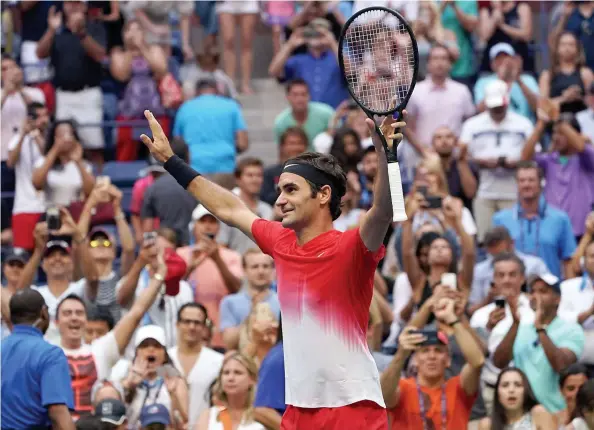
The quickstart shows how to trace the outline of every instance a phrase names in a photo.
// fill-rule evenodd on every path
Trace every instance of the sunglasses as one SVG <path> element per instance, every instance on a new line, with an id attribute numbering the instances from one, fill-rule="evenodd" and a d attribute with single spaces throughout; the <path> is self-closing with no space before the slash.
<path id="1" fill-rule="evenodd" d="M 105 239 L 103 240 L 94 240 L 90 241 L 90 245 L 92 249 L 93 248 L 103 247 L 107 248 L 112 246 L 112 244 L 110 240 Z"/>

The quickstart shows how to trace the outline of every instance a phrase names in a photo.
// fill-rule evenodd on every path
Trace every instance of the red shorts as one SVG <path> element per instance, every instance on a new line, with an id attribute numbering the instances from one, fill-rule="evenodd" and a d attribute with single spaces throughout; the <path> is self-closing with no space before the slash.
<path id="1" fill-rule="evenodd" d="M 34 249 L 35 243 L 33 232 L 38 221 L 42 214 L 38 213 L 21 213 L 12 215 L 12 223 L 13 245 L 16 248 L 22 248 L 30 251 Z"/>
<path id="2" fill-rule="evenodd" d="M 346 430 L 388 430 L 388 418 L 386 409 L 371 401 L 367 400 L 341 407 L 331 408 L 302 408 L 289 405 L 286 410 L 282 418 L 281 430 Z"/>

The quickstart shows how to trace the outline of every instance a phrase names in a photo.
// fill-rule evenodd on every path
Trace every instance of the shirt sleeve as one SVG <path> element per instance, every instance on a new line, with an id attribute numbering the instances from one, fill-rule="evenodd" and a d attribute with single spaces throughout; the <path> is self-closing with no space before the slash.
<path id="1" fill-rule="evenodd" d="M 474 96 L 474 100 L 477 105 L 484 100 L 484 91 L 486 84 L 486 82 L 485 78 L 479 78 L 479 79 L 476 83 L 473 90 Z"/>
<path id="2" fill-rule="evenodd" d="M 234 122 L 234 132 L 247 130 L 246 129 L 246 124 L 242 114 L 241 109 L 239 106 L 239 104 L 235 103 Z"/>
<path id="3" fill-rule="evenodd" d="M 472 140 L 472 126 L 469 119 L 463 123 L 462 129 L 460 135 L 460 141 L 465 144 L 468 145 L 469 152 L 471 152 L 472 148 L 471 144 Z"/>
<path id="4" fill-rule="evenodd" d="M 116 338 L 113 330 L 102 337 L 94 341 L 91 346 L 97 368 L 97 376 L 99 380 L 108 378 L 110 376 L 111 370 L 120 359 L 120 353 Z M 113 329 L 116 330 L 117 326 Z"/>
<path id="5" fill-rule="evenodd" d="M 41 399 L 42 405 L 46 408 L 51 405 L 66 405 L 70 410 L 74 410 L 74 397 L 72 388 L 68 362 L 66 357 L 63 351 L 57 347 L 53 347 L 47 355 L 41 370 Z"/>
<path id="6" fill-rule="evenodd" d="M 281 223 L 262 219 L 256 219 L 252 225 L 252 234 L 256 243 L 261 250 L 266 254 L 273 256 L 274 245 L 280 237 L 285 231 Z"/>
<path id="7" fill-rule="evenodd" d="M 469 118 L 473 116 L 476 112 L 476 108 L 473 101 L 472 94 L 471 94 L 469 89 L 468 88 L 464 88 L 464 97 L 463 104 L 464 102 L 463 110 L 463 114 L 464 118 Z"/>
<path id="8" fill-rule="evenodd" d="M 579 360 L 583 352 L 585 339 L 584 332 L 581 326 L 577 324 L 571 324 L 572 328 L 568 330 L 561 338 L 556 346 L 559 348 L 564 348 L 568 349 L 574 353 Z"/>
<path id="9" fill-rule="evenodd" d="M 573 255 L 577 246 L 576 243 L 571 222 L 567 214 L 564 214 L 562 221 L 562 231 L 560 241 L 560 257 L 562 260 L 566 260 L 570 259 Z"/>
<path id="10" fill-rule="evenodd" d="M 581 164 L 586 171 L 594 172 L 594 146 L 590 143 L 586 143 L 585 146 L 584 151 L 578 154 L 579 159 Z"/>
<path id="11" fill-rule="evenodd" d="M 9 142 L 8 146 L 8 150 L 11 151 L 15 149 L 18 144 L 20 140 L 20 136 L 18 135 L 14 135 Z"/>
<path id="12" fill-rule="evenodd" d="M 295 78 L 297 74 L 297 70 L 298 62 L 297 56 L 292 56 L 290 57 L 289 57 L 284 66 L 283 75 L 284 73 L 283 79 L 286 80 L 291 80 Z"/>
<path id="13" fill-rule="evenodd" d="M 143 202 L 143 186 L 142 182 L 144 178 L 136 181 L 133 186 L 130 206 L 130 210 L 131 214 L 135 215 L 140 216 L 141 211 Z"/>
<path id="14" fill-rule="evenodd" d="M 232 296 L 227 296 L 223 298 L 220 304 L 219 315 L 219 321 L 220 331 L 224 331 L 225 329 L 235 327 L 241 324 L 241 321 L 238 322 L 233 313 L 231 307 L 231 300 L 228 299 Z"/>
<path id="15" fill-rule="evenodd" d="M 279 411 L 285 409 L 285 404 L 284 363 L 282 360 L 282 355 L 275 350 L 273 354 L 269 354 L 264 358 L 259 371 L 259 376 L 254 407 L 267 407 Z"/>
<path id="16" fill-rule="evenodd" d="M 473 0 L 469 1 L 464 0 L 464 1 L 455 1 L 456 7 L 460 8 L 460 10 L 466 14 L 477 17 L 478 15 L 478 8 L 477 1 Z"/>

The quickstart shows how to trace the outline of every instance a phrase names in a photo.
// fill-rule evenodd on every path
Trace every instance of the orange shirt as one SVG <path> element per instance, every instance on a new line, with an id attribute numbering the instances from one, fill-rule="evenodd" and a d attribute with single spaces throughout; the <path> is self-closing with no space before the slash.
<path id="1" fill-rule="evenodd" d="M 223 347 L 222 335 L 219 328 L 219 306 L 221 301 L 229 292 L 217 266 L 211 258 L 207 258 L 191 273 L 187 280 L 192 287 L 195 293 L 195 300 L 205 306 L 209 317 L 214 324 L 212 344 L 215 347 Z M 227 266 L 230 272 L 242 280 L 243 272 L 240 254 L 232 250 L 220 246 L 219 252 L 223 261 Z M 191 247 L 187 246 L 182 248 L 177 248 L 177 252 L 188 264 L 191 257 Z"/>
<path id="2" fill-rule="evenodd" d="M 399 380 L 400 395 L 398 406 L 389 410 L 393 430 L 423 430 L 423 424 L 415 379 L 409 378 Z M 447 417 L 447 430 L 458 430 L 466 428 L 470 417 L 471 410 L 477 395 L 469 396 L 465 393 L 461 385 L 460 377 L 456 376 L 448 380 L 445 385 Z M 433 423 L 435 430 L 443 429 L 441 406 L 442 388 L 429 388 L 421 387 L 421 391 L 425 394 L 425 408 L 428 417 Z"/>

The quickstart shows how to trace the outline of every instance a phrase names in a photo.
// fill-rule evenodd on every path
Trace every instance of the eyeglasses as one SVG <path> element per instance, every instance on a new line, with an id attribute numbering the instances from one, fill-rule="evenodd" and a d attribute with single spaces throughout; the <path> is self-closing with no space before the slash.
<path id="1" fill-rule="evenodd" d="M 197 326 L 201 326 L 205 325 L 205 321 L 188 319 L 180 319 L 179 321 L 180 323 L 185 325 L 189 325 L 193 324 Z"/>
<path id="2" fill-rule="evenodd" d="M 91 248 L 105 247 L 106 248 L 111 247 L 112 244 L 110 240 L 105 239 L 103 240 L 94 240 L 90 241 L 90 244 Z"/>

